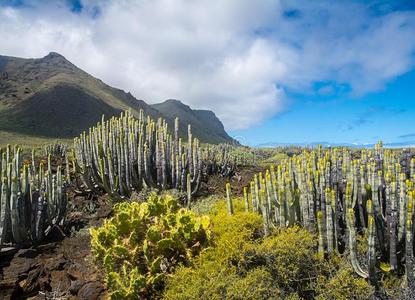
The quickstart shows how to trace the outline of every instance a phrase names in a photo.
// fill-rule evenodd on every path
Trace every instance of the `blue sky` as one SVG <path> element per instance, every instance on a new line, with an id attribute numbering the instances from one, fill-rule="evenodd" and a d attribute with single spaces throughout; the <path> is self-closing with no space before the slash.
<path id="1" fill-rule="evenodd" d="M 339 97 L 328 99 L 317 96 L 304 96 L 296 95 L 294 102 L 281 114 L 249 129 L 231 131 L 231 135 L 238 138 L 241 142 L 251 145 L 265 144 L 270 142 L 287 143 L 309 143 L 318 142 L 341 143 L 374 143 L 380 139 L 386 142 L 415 144 L 415 69 L 403 75 L 398 77 L 381 91 L 372 93 L 359 98 Z M 269 137 L 273 137 L 272 141 Z"/>
<path id="2" fill-rule="evenodd" d="M 269 142 L 304 143 L 323 141 L 335 143 L 372 143 L 380 139 L 386 142 L 415 142 L 415 128 L 411 117 L 415 112 L 415 70 L 415 1 L 357 0 L 340 1 L 326 0 L 309 1 L 305 0 L 151 0 L 124 1 L 104 0 L 2 0 L 0 4 L 0 35 L 2 39 L 0 54 L 27 57 L 41 57 L 52 51 L 58 52 L 81 68 L 111 85 L 132 93 L 137 98 L 153 104 L 168 99 L 178 99 L 194 108 L 213 110 L 223 122 L 228 132 L 245 143 L 255 145 Z"/>

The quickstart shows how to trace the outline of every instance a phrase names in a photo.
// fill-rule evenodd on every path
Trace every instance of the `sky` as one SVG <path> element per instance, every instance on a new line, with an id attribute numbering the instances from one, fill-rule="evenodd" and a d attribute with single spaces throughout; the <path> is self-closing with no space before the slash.
<path id="1" fill-rule="evenodd" d="M 222 121 L 230 135 L 249 145 L 256 145 L 270 142 L 293 143 L 329 142 L 334 143 L 373 143 L 380 139 L 386 142 L 415 143 L 415 90 L 415 1 L 357 0 L 342 1 L 318 0 L 138 0 L 134 1 L 118 0 L 0 0 L 0 55 L 27 57 L 42 57 L 53 51 L 60 53 L 79 67 L 109 84 L 130 92 L 137 98 L 150 103 L 157 103 L 169 99 L 178 99 L 194 108 L 213 110 Z"/>

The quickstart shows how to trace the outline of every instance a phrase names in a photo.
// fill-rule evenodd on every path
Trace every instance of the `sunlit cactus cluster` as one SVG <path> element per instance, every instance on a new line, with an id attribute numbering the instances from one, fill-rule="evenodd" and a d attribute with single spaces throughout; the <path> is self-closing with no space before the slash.
<path id="1" fill-rule="evenodd" d="M 223 177 L 230 177 L 234 175 L 238 167 L 245 166 L 252 166 L 255 162 L 255 155 L 251 148 L 245 147 L 237 146 L 229 144 L 219 144 L 217 145 L 206 145 L 202 152 L 202 158 L 204 169 L 204 173 L 210 175 L 217 174 Z"/>
<path id="2" fill-rule="evenodd" d="M 83 133 L 74 140 L 74 162 L 75 174 L 79 174 L 80 187 L 85 190 L 96 192 L 103 190 L 114 198 L 125 198 L 130 196 L 134 191 L 138 192 L 144 189 L 155 188 L 161 190 L 176 189 L 187 193 L 189 206 L 192 197 L 199 189 L 203 176 L 213 174 L 232 175 L 238 163 L 242 163 L 240 156 L 234 153 L 237 147 L 226 145 L 206 145 L 202 147 L 200 141 L 192 135 L 191 125 L 188 125 L 187 140 L 183 141 L 179 134 L 179 118 L 175 119 L 173 133 L 169 133 L 167 121 L 160 118 L 155 121 L 141 111 L 136 119 L 128 110 L 119 117 L 113 117 L 108 120 L 104 119 L 94 127 Z"/>
<path id="3" fill-rule="evenodd" d="M 13 149 L 9 144 L 4 150 L 0 148 L 0 168 L 1 172 L 0 177 L 0 248 L 41 241 L 53 226 L 61 225 L 65 217 L 67 208 L 67 201 L 65 181 L 63 177 L 61 167 L 57 167 L 56 171 L 52 170 L 51 156 L 49 153 L 47 162 L 42 161 L 37 165 L 34 159 L 34 150 L 32 153 L 32 161 L 28 160 L 22 160 L 22 150 L 16 146 Z"/>
<path id="4" fill-rule="evenodd" d="M 45 146 L 45 154 L 47 155 L 51 154 L 53 156 L 61 158 L 65 158 L 67 151 L 68 147 L 66 144 L 59 142 L 54 142 L 56 143 L 52 143 Z"/>
<path id="5" fill-rule="evenodd" d="M 277 166 L 255 175 L 249 187 L 244 188 L 245 208 L 262 214 L 264 221 L 264 231 L 267 235 L 272 227 L 283 227 L 300 224 L 318 235 L 318 250 L 321 257 L 334 252 L 349 255 L 351 264 L 356 272 L 376 286 L 379 278 L 379 272 L 392 272 L 399 275 L 406 274 L 409 284 L 414 285 L 413 268 L 414 199 L 415 161 L 414 154 L 406 150 L 384 149 L 379 142 L 373 150 L 356 150 L 345 148 L 324 149 L 320 147 L 313 149 L 306 149 L 301 153 L 282 161 Z M 368 254 L 363 257 L 357 251 L 359 237 L 364 238 Z M 232 203 L 230 199 L 230 186 L 227 187 L 229 213 L 232 214 Z"/>
<path id="6" fill-rule="evenodd" d="M 85 132 L 75 139 L 74 145 L 75 166 L 77 173 L 81 174 L 83 188 L 93 191 L 101 188 L 114 197 L 129 197 L 133 191 L 139 191 L 145 188 L 169 189 L 173 188 L 185 191 L 189 189 L 190 194 L 194 194 L 199 188 L 202 175 L 201 150 L 198 138 L 193 138 L 190 124 L 188 128 L 188 139 L 185 145 L 179 135 L 179 122 L 176 118 L 173 135 L 169 133 L 166 121 L 162 119 L 155 121 L 149 117 L 145 117 L 142 110 L 136 119 L 128 110 L 118 118 L 114 117 L 108 120 L 103 119 L 96 127 L 90 128 L 88 133 Z"/>

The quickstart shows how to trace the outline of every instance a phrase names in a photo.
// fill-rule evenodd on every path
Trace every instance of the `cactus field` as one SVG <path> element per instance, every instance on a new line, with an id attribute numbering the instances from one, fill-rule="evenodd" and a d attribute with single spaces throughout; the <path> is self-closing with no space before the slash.
<path id="1" fill-rule="evenodd" d="M 182 299 L 181 292 L 186 300 L 194 297 L 195 293 L 218 295 L 223 292 L 203 292 L 202 287 L 180 287 L 179 275 L 186 281 L 185 268 L 197 273 L 205 268 L 205 257 L 229 266 L 236 264 L 242 269 L 234 275 L 242 281 L 252 271 L 259 281 L 252 286 L 253 291 L 266 282 L 270 286 L 258 294 L 260 299 L 269 296 L 274 299 L 297 296 L 306 299 L 337 297 L 347 289 L 341 285 L 332 291 L 334 296 L 329 296 L 324 289 L 340 276 L 368 298 L 389 299 L 396 297 L 409 297 L 414 289 L 414 250 L 415 152 L 411 149 L 387 149 L 380 142 L 373 148 L 321 147 L 293 147 L 254 149 L 245 146 L 224 144 L 214 145 L 202 143 L 192 134 L 191 125 L 181 124 L 177 117 L 172 128 L 162 119 L 154 120 L 141 111 L 137 119 L 126 110 L 119 117 L 103 118 L 97 125 L 82 133 L 71 144 L 55 143 L 45 145 L 43 149 L 23 150 L 18 146 L 7 145 L 1 149 L 0 245 L 2 258 L 9 259 L 12 267 L 15 254 L 50 243 L 58 231 L 64 242 L 90 236 L 91 241 L 83 246 L 90 259 L 90 267 L 101 274 L 96 284 L 100 285 L 99 296 L 115 299 Z M 268 261 L 280 246 L 276 240 L 285 235 L 285 243 L 297 235 L 305 235 L 297 241 L 306 244 L 313 263 L 304 266 L 315 279 L 299 277 L 292 281 L 273 269 Z M 292 269 L 306 260 L 300 256 L 293 257 L 299 262 L 289 262 L 286 253 L 279 262 Z M 233 287 L 225 285 L 223 297 L 229 297 Z M 180 136 L 180 126 L 187 127 L 187 136 Z M 362 296 L 349 290 L 346 298 Z M 82 288 L 69 293 L 75 295 L 84 292 Z M 64 269 L 63 276 L 68 276 L 69 269 Z M 101 216 L 102 204 L 107 212 Z M 54 290 L 65 296 L 68 292 Z M 251 254 L 253 261 L 245 261 Z"/>
<path id="2" fill-rule="evenodd" d="M 415 0 L 85 0 L 0 0 L 0 300 L 415 300 Z"/>

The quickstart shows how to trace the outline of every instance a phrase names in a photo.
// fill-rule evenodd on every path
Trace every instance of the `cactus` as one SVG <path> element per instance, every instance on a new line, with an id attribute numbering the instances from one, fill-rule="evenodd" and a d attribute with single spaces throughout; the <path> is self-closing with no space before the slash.
<path id="1" fill-rule="evenodd" d="M 233 205 L 231 195 L 231 187 L 230 183 L 227 183 L 226 186 L 226 195 L 227 207 L 228 213 L 229 215 L 233 215 L 234 211 L 233 209 Z"/>
<path id="2" fill-rule="evenodd" d="M 264 236 L 268 236 L 270 231 L 270 222 L 269 217 L 268 206 L 266 202 L 266 198 L 265 193 L 263 189 L 260 190 L 261 208 L 263 218 L 264 228 Z"/>
<path id="3" fill-rule="evenodd" d="M 376 270 L 375 236 L 375 220 L 373 216 L 373 213 L 371 212 L 368 217 L 368 223 L 367 221 L 368 227 L 368 275 L 369 281 L 373 286 L 377 287 L 378 283 L 377 279 Z M 372 211 L 373 210 L 371 201 L 369 200 L 367 205 L 368 207 L 368 211 Z"/>
<path id="4" fill-rule="evenodd" d="M 61 225 L 66 213 L 66 183 L 62 177 L 62 170 L 60 166 L 57 167 L 56 174 L 52 174 L 51 154 L 48 154 L 48 170 L 45 172 L 42 161 L 37 169 L 34 162 L 23 164 L 20 158 L 21 154 L 20 148 L 16 146 L 12 152 L 10 144 L 6 148 L 6 152 L 2 154 L 1 164 L 0 185 L 0 247 L 7 245 L 13 246 L 40 241 L 50 230 L 52 226 Z M 32 160 L 34 160 L 34 151 L 32 151 Z"/>
<path id="5" fill-rule="evenodd" d="M 191 184 L 191 176 L 189 172 L 187 175 L 187 181 L 186 179 L 187 187 L 187 207 L 190 208 L 192 195 Z"/>
<path id="6" fill-rule="evenodd" d="M 318 252 L 319 256 L 324 257 L 324 242 L 323 223 L 323 215 L 322 211 L 318 211 L 317 216 L 318 235 Z"/>
<path id="7" fill-rule="evenodd" d="M 74 139 L 73 161 L 75 172 L 75 182 L 79 190 L 88 191 L 98 193 L 103 191 L 115 199 L 129 197 L 133 191 L 138 192 L 145 188 L 155 188 L 164 190 L 174 188 L 184 192 L 188 190 L 187 182 L 191 182 L 191 192 L 194 196 L 199 189 L 203 176 L 215 173 L 231 175 L 235 168 L 238 157 L 236 154 L 239 150 L 235 147 L 223 145 L 201 147 L 199 140 L 193 137 L 190 124 L 188 126 L 187 145 L 184 144 L 179 136 L 179 120 L 175 118 L 173 135 L 169 133 L 167 122 L 161 118 L 156 121 L 145 115 L 142 110 L 136 118 L 127 110 L 118 118 L 114 117 L 108 120 L 103 117 L 100 123 Z M 191 175 L 191 180 L 187 180 L 187 174 Z"/>
<path id="8" fill-rule="evenodd" d="M 326 189 L 326 224 L 327 244 L 327 249 L 328 253 L 330 253 L 334 251 L 334 242 L 333 238 L 334 234 L 332 214 L 332 204 L 334 201 L 334 199 L 332 199 L 333 195 L 330 189 Z"/>
<path id="9" fill-rule="evenodd" d="M 248 196 L 247 187 L 244 187 L 243 190 L 244 203 L 245 207 L 245 211 L 248 212 L 249 212 L 249 201 Z"/>
<path id="10" fill-rule="evenodd" d="M 173 272 L 177 266 L 187 264 L 208 245 L 210 234 L 210 220 L 207 216 L 198 217 L 188 210 L 179 207 L 177 200 L 168 195 L 161 197 L 152 192 L 145 203 L 125 202 L 116 205 L 114 217 L 106 221 L 102 227 L 91 229 L 91 247 L 96 261 L 104 266 L 107 285 L 112 298 L 127 299 L 135 299 L 148 298 L 149 293 L 156 294 L 156 287 L 163 283 L 169 274 Z"/>
<path id="11" fill-rule="evenodd" d="M 413 209 L 415 158 L 411 158 L 407 166 L 400 163 L 408 160 L 405 152 L 400 150 L 384 150 L 379 142 L 375 149 L 352 150 L 347 148 L 333 149 L 304 149 L 293 156 L 282 160 L 277 167 L 273 167 L 266 171 L 264 180 L 261 173 L 255 174 L 250 185 L 253 211 L 262 214 L 268 225 L 283 227 L 299 223 L 318 235 L 318 250 L 320 255 L 336 251 L 342 254 L 348 254 L 353 268 L 361 277 L 368 278 L 371 284 L 377 287 L 377 266 L 391 265 L 387 269 L 397 274 L 404 273 L 402 259 L 405 258 L 405 266 L 408 282 L 413 285 Z M 357 251 L 357 236 L 367 234 L 367 262 L 363 262 Z M 363 269 L 364 264 L 368 266 L 368 270 Z"/>
<path id="12" fill-rule="evenodd" d="M 349 241 L 350 257 L 353 268 L 358 275 L 364 278 L 366 278 L 369 276 L 367 272 L 364 271 L 361 267 L 359 262 L 357 258 L 356 241 L 356 234 L 354 225 L 355 221 L 354 214 L 354 210 L 350 208 L 347 213 L 347 225 L 349 229 Z"/>

